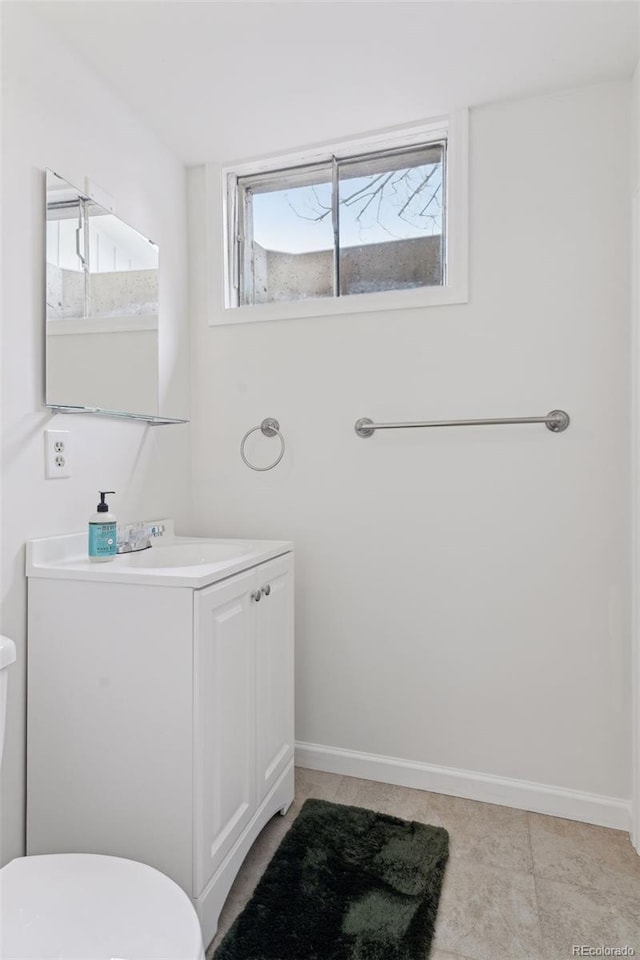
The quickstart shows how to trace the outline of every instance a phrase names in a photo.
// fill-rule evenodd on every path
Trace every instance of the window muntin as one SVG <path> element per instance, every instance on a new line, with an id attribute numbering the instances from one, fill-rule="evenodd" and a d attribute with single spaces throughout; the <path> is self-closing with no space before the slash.
<path id="1" fill-rule="evenodd" d="M 445 285 L 446 279 L 446 138 L 432 142 L 344 157 L 332 157 L 323 162 L 231 178 L 230 208 L 235 211 L 232 266 L 235 306 L 346 296 L 365 293 Z"/>

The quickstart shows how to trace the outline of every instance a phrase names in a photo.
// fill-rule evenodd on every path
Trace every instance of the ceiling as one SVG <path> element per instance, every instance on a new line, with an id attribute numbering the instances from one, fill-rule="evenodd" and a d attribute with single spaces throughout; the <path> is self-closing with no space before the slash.
<path id="1" fill-rule="evenodd" d="M 567 88 L 631 75 L 638 57 L 637 3 L 628 2 L 517 2 L 359 2 L 271 2 L 164 0 L 93 0 L 89 2 L 31 2 L 30 9 L 47 23 L 188 165 L 211 160 L 228 161 L 275 153 L 423 119 L 462 106 Z"/>

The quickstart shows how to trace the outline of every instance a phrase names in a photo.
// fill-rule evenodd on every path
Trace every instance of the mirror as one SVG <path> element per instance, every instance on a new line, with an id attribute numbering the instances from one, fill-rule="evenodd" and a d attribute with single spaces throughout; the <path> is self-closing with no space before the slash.
<path id="1" fill-rule="evenodd" d="M 47 170 L 46 181 L 46 405 L 55 408 L 68 408 L 73 411 L 136 417 L 154 422 L 171 422 L 159 415 L 159 391 L 158 319 L 159 315 L 159 247 L 51 170 Z"/>

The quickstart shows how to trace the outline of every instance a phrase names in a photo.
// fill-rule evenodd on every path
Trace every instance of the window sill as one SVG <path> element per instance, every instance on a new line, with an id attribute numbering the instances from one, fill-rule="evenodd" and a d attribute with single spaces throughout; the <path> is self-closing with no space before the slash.
<path id="1" fill-rule="evenodd" d="M 389 291 L 353 295 L 336 298 L 319 298 L 295 301 L 276 302 L 236 307 L 223 307 L 212 310 L 209 320 L 211 326 L 253 322 L 320 317 L 430 307 L 466 303 L 468 299 L 467 287 L 440 286 L 420 289 Z"/>

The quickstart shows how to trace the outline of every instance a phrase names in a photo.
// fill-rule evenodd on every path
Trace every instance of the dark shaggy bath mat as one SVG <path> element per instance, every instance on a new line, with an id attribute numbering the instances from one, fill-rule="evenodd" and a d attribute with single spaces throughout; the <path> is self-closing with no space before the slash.
<path id="1" fill-rule="evenodd" d="M 215 953 L 215 960 L 424 960 L 428 956 L 448 851 L 448 834 L 444 829 L 403 820 L 360 808 L 313 799 L 307 800 L 262 877 L 252 897 Z"/>

